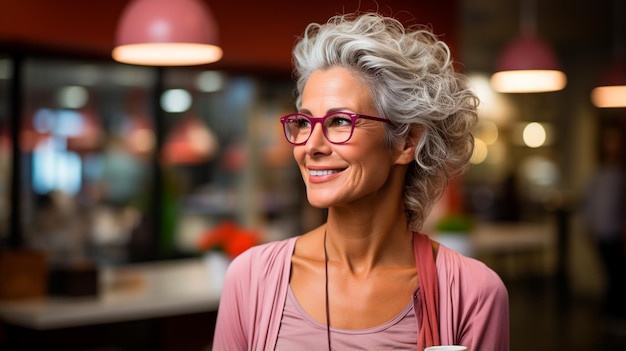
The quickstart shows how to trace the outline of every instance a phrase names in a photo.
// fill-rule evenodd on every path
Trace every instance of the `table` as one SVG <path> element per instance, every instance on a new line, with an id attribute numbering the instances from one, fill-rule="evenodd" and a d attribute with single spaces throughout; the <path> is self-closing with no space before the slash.
<path id="1" fill-rule="evenodd" d="M 91 297 L 50 297 L 17 301 L 0 301 L 0 319 L 8 326 L 9 338 L 15 340 L 10 333 L 20 334 L 23 340 L 24 334 L 33 336 L 52 335 L 55 341 L 63 334 L 76 336 L 81 331 L 101 329 L 105 326 L 111 328 L 122 326 L 140 332 L 157 329 L 160 333 L 164 332 L 163 328 L 182 324 L 182 315 L 202 319 L 207 323 L 203 337 L 211 335 L 220 297 L 225 266 L 221 267 L 217 271 L 208 266 L 202 258 L 162 261 L 101 268 L 99 276 L 99 295 Z M 63 349 L 72 349 L 66 344 Z M 150 325 L 141 322 L 149 321 Z M 50 344 L 45 347 L 50 350 Z"/>
<path id="2" fill-rule="evenodd" d="M 495 223 L 479 225 L 472 234 L 471 239 L 476 257 L 488 264 L 506 278 L 517 278 L 531 276 L 543 276 L 551 274 L 554 269 L 554 259 L 556 243 L 556 229 L 553 223 Z"/>

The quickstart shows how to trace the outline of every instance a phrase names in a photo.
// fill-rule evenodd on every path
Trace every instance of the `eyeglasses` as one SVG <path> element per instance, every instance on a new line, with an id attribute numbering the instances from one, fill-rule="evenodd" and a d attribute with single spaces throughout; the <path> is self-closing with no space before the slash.
<path id="1" fill-rule="evenodd" d="M 347 112 L 333 112 L 325 116 L 317 118 L 300 113 L 289 114 L 280 118 L 284 131 L 285 136 L 288 142 L 294 145 L 304 145 L 309 139 L 315 126 L 319 122 L 322 126 L 322 130 L 324 135 L 328 141 L 334 144 L 343 144 L 350 140 L 353 134 L 356 120 L 359 118 L 390 123 L 388 119 Z"/>

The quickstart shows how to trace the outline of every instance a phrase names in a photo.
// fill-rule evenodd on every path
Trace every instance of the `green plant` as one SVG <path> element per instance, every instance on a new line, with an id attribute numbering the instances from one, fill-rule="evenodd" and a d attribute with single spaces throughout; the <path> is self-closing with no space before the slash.
<path id="1" fill-rule="evenodd" d="M 474 219 L 470 216 L 465 214 L 459 213 L 449 214 L 445 216 L 436 224 L 436 228 L 437 232 L 456 233 L 468 233 L 474 228 L 475 224 Z"/>

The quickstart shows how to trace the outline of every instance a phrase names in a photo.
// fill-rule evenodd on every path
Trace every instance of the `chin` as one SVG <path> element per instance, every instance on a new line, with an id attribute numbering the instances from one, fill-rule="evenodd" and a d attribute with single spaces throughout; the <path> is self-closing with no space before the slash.
<path id="1" fill-rule="evenodd" d="M 316 193 L 318 194 L 307 194 L 307 199 L 310 205 L 316 208 L 323 209 L 328 208 L 332 206 L 334 202 L 329 199 L 321 198 L 319 192 Z"/>
<path id="2" fill-rule="evenodd" d="M 309 197 L 308 201 L 310 205 L 316 208 L 321 209 L 329 208 L 331 206 L 327 203 L 322 201 L 319 201 L 311 200 Z"/>

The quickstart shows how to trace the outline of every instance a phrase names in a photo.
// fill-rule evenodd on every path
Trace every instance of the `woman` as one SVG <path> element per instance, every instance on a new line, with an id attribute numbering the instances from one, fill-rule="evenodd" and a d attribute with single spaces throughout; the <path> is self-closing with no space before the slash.
<path id="1" fill-rule="evenodd" d="M 473 146 L 470 130 L 476 121 L 477 98 L 469 89 L 464 77 L 454 72 L 448 47 L 425 28 L 405 28 L 396 20 L 373 13 L 332 17 L 326 24 L 310 24 L 294 49 L 298 112 L 281 118 L 287 141 L 294 145 L 293 153 L 305 181 L 308 200 L 313 206 L 329 209 L 326 223 L 303 235 L 255 247 L 235 259 L 229 268 L 220 304 L 214 342 L 214 350 L 421 350 L 431 345 L 462 344 L 473 350 L 507 350 L 509 346 L 507 290 L 497 275 L 480 262 L 463 256 L 429 239 L 419 231 L 429 210 L 442 193 L 450 177 L 457 176 L 467 165 Z"/>

